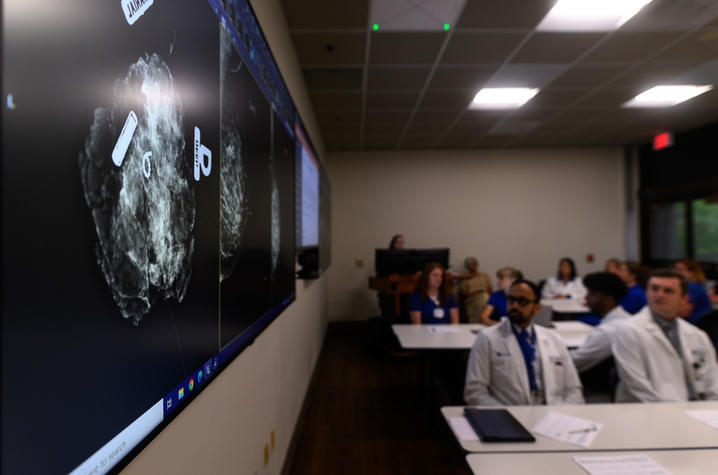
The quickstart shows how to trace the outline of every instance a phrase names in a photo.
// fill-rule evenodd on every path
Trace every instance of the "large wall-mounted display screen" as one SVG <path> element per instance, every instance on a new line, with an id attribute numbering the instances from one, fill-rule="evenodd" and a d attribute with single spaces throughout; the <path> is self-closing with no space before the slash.
<path id="1" fill-rule="evenodd" d="M 298 248 L 319 247 L 320 215 L 320 167 L 313 148 L 301 126 L 298 122 L 294 130 L 297 136 L 296 147 L 296 167 L 295 171 L 296 177 L 296 244 Z"/>
<path id="2" fill-rule="evenodd" d="M 295 298 L 295 109 L 247 0 L 66 0 L 62 2 L 6 0 L 2 1 L 2 69 L 1 362 L 0 467 L 3 474 L 46 473 L 103 473 L 125 462 L 135 446 L 159 430 Z"/>

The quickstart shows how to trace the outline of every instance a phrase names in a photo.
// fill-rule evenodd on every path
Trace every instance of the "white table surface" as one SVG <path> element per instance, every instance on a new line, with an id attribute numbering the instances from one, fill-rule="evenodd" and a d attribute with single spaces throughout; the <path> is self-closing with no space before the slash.
<path id="1" fill-rule="evenodd" d="M 606 452 L 557 453 L 503 454 L 470 454 L 466 457 L 470 468 L 475 475 L 493 474 L 556 475 L 587 475 L 582 467 L 573 460 L 573 456 L 598 456 L 640 454 L 646 455 L 665 469 L 676 475 L 704 475 L 708 473 L 718 473 L 718 450 L 686 450 Z"/>
<path id="2" fill-rule="evenodd" d="M 458 350 L 471 348 L 479 331 L 487 327 L 480 324 L 436 325 L 395 324 L 391 327 L 403 348 L 409 350 L 454 349 Z M 583 342 L 593 327 L 582 322 L 574 321 L 559 321 L 554 323 L 555 329 L 561 336 L 568 347 L 577 347 Z"/>
<path id="3" fill-rule="evenodd" d="M 604 426 L 589 448 L 582 447 L 535 434 L 536 443 L 483 443 L 479 441 L 458 441 L 466 452 L 549 452 L 566 451 L 570 452 L 591 451 L 694 449 L 701 448 L 718 448 L 718 431 L 685 413 L 685 409 L 703 409 L 718 410 L 718 401 L 702 401 L 686 403 L 662 403 L 644 404 L 640 403 L 575 405 L 557 406 L 513 406 L 507 408 L 529 432 L 548 412 L 557 412 L 594 421 L 602 422 Z M 457 406 L 441 407 L 442 414 L 448 423 L 451 417 L 463 416 L 463 407 Z"/>
<path id="4" fill-rule="evenodd" d="M 550 307 L 554 312 L 573 313 L 588 313 L 590 312 L 589 308 L 580 301 L 571 299 L 541 299 L 540 305 Z"/>

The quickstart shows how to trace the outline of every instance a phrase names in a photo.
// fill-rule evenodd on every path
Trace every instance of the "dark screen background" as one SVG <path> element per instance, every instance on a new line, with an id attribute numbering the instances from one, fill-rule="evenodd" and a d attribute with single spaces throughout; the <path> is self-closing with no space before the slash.
<path id="1" fill-rule="evenodd" d="M 127 24 L 118 1 L 74 0 L 45 3 L 43 12 L 19 1 L 3 2 L 2 219 L 2 326 L 1 473 L 60 473 L 70 471 L 138 417 L 220 350 L 219 217 L 220 97 L 218 20 L 208 2 L 157 0 L 133 26 Z M 213 152 L 213 171 L 194 185 L 195 224 L 191 277 L 183 300 L 158 298 L 136 327 L 120 313 L 95 257 L 97 238 L 91 214 L 84 197 L 78 162 L 97 107 L 112 107 L 114 84 L 127 75 L 128 67 L 145 54 L 158 54 L 169 67 L 183 106 L 184 158 L 192 164 L 194 126 L 201 127 L 202 143 Z M 293 234 L 293 162 L 276 168 L 283 202 L 289 202 L 289 217 L 283 217 L 282 259 L 273 284 L 269 261 L 269 176 L 271 110 L 266 100 L 257 102 L 262 120 L 248 122 L 248 134 L 259 137 L 249 162 L 252 229 L 234 287 L 222 288 L 226 313 L 238 321 L 229 334 L 239 334 L 269 309 L 270 304 L 286 299 L 294 289 Z M 234 93 L 256 95 L 250 74 Z M 275 148 L 282 151 L 293 138 L 276 134 Z M 5 97 L 12 93 L 16 109 L 5 108 Z"/>

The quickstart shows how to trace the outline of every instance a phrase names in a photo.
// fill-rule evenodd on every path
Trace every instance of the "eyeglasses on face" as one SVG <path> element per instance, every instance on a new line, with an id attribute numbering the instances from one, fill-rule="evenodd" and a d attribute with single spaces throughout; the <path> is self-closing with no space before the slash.
<path id="1" fill-rule="evenodd" d="M 507 303 L 510 305 L 514 304 L 512 303 L 517 303 L 520 307 L 524 307 L 528 305 L 530 303 L 536 303 L 537 301 L 538 300 L 534 300 L 528 299 L 524 297 L 519 297 L 507 296 Z"/>

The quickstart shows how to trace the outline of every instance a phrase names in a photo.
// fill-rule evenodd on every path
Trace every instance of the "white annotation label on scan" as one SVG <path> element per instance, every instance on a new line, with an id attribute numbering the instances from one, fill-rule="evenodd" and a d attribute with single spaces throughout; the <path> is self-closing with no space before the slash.
<path id="1" fill-rule="evenodd" d="M 127 21 L 130 25 L 134 24 L 147 10 L 153 4 L 153 0 L 121 0 L 121 4 Z"/>

